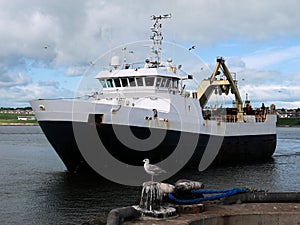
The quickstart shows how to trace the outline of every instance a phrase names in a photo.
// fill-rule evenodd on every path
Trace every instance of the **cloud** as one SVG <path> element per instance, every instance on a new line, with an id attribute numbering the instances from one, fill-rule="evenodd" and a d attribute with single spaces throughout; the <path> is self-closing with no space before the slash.
<path id="1" fill-rule="evenodd" d="M 86 66 L 72 66 L 74 67 L 70 67 L 66 70 L 65 74 L 68 76 L 80 76 L 84 75 L 84 74 L 88 67 Z"/>
<path id="2" fill-rule="evenodd" d="M 2 72 L 0 76 L 0 88 L 3 87 L 9 87 L 19 85 L 23 85 L 30 84 L 32 81 L 33 80 L 29 77 L 20 73 L 6 72 Z"/>
<path id="3" fill-rule="evenodd" d="M 59 88 L 60 85 L 58 81 L 50 80 L 46 81 L 40 81 L 38 82 L 38 86 L 48 86 L 56 88 Z"/>
<path id="4" fill-rule="evenodd" d="M 227 65 L 231 72 L 236 72 L 236 77 L 238 81 L 238 85 L 242 98 L 245 99 L 246 93 L 249 94 L 251 101 L 256 107 L 260 106 L 263 101 L 268 105 L 275 104 L 279 107 L 293 107 L 291 108 L 299 107 L 300 95 L 300 72 L 288 72 L 277 70 L 271 67 L 268 70 L 267 63 L 274 66 L 273 63 L 277 65 L 282 64 L 287 64 L 286 61 L 287 54 L 289 59 L 296 57 L 292 54 L 290 54 L 290 50 L 294 51 L 295 48 L 288 48 L 281 51 L 286 53 L 284 57 L 278 57 L 271 62 L 263 59 L 273 59 L 268 54 L 260 53 L 261 58 L 251 57 L 232 57 L 227 60 Z M 252 64 L 252 66 L 248 66 L 249 59 L 257 59 L 258 64 Z M 276 50 L 271 50 L 275 54 Z M 259 66 L 263 64 L 265 66 Z"/>
<path id="5" fill-rule="evenodd" d="M 291 46 L 286 48 L 280 47 L 276 47 L 265 49 L 261 51 L 252 53 L 251 55 L 244 56 L 243 59 L 247 65 L 248 68 L 266 68 L 281 63 L 296 59 L 300 62 L 300 45 L 294 45 L 296 46 Z"/>
<path id="6" fill-rule="evenodd" d="M 43 87 L 47 87 L 47 81 L 34 80 L 26 74 L 35 65 L 58 69 L 64 68 L 64 72 L 44 80 L 53 81 L 48 83 L 48 87 L 60 88 L 55 80 L 60 80 L 59 76 L 80 76 L 84 72 L 85 66 L 109 50 L 124 43 L 133 42 L 148 39 L 150 32 L 149 28 L 154 22 L 149 20 L 151 15 L 172 13 L 172 19 L 164 21 L 164 36 L 165 40 L 187 45 L 194 44 L 200 49 L 208 46 L 213 47 L 219 43 L 236 40 L 254 46 L 258 43 L 267 43 L 277 37 L 283 39 L 292 37 L 297 41 L 300 36 L 300 29 L 296 29 L 300 20 L 298 0 L 276 1 L 267 0 L 263 1 L 229 0 L 225 3 L 220 0 L 201 1 L 191 0 L 187 3 L 181 0 L 154 0 L 149 2 L 134 0 L 123 1 L 119 0 L 90 0 L 40 1 L 32 0 L 24 1 L 16 0 L 14 1 L 0 1 L 0 87 L 7 87 L 6 91 L 21 91 L 30 86 L 40 94 L 38 86 L 32 86 L 32 82 Z M 262 51 L 257 51 L 253 54 L 236 56 L 228 62 L 235 71 L 242 73 L 239 76 L 250 82 L 262 82 L 276 77 L 281 71 L 272 71 L 269 67 L 280 62 L 295 60 L 295 65 L 298 64 L 300 45 L 295 45 L 285 48 L 278 46 Z M 13 89 L 14 84 L 18 86 L 18 90 Z M 52 89 L 47 89 L 52 97 Z M 289 73 L 289 79 L 293 73 Z"/>
<path id="7" fill-rule="evenodd" d="M 43 86 L 31 84 L 30 85 L 24 86 L 17 86 L 9 87 L 5 89 L 4 88 L 0 88 L 0 105 L 3 106 L 19 106 L 21 107 L 28 106 L 29 102 L 30 101 L 36 99 L 42 99 L 61 98 L 65 97 L 65 98 L 74 96 L 72 92 L 66 89 L 54 87 L 55 86 Z"/>
<path id="8" fill-rule="evenodd" d="M 246 63 L 239 57 L 232 57 L 227 60 L 227 65 L 232 68 L 232 67 L 239 68 L 244 68 L 246 67 Z"/>
<path id="9" fill-rule="evenodd" d="M 250 84 L 246 84 L 240 85 L 240 92 L 243 97 L 246 96 L 246 93 L 249 94 L 250 100 L 256 104 L 256 106 L 264 102 L 268 104 L 276 104 L 279 108 L 283 107 L 292 106 L 299 107 L 300 97 L 299 92 L 300 94 L 300 87 L 299 81 L 293 85 L 283 82 L 281 83 L 279 82 L 271 84 L 264 84 L 258 81 L 256 85 Z"/>
<path id="10" fill-rule="evenodd" d="M 153 24 L 149 20 L 151 14 L 167 13 L 172 12 L 173 18 L 167 22 L 165 35 L 170 41 L 176 37 L 176 41 L 196 42 L 200 44 L 213 44 L 234 37 L 250 40 L 267 40 L 274 35 L 286 36 L 291 35 L 299 37 L 300 31 L 297 27 L 300 16 L 298 12 L 298 2 L 293 0 L 285 1 L 262 1 L 257 3 L 245 1 L 231 0 L 226 2 L 226 6 L 220 1 L 216 0 L 208 1 L 191 1 L 187 4 L 179 0 L 171 1 L 153 1 L 145 7 L 145 1 L 98 1 L 94 0 L 82 1 L 58 1 L 42 2 L 30 0 L 25 4 L 20 1 L 10 3 L 6 1 L 0 3 L 1 14 L 0 19 L 0 28 L 1 34 L 0 41 L 2 50 L 0 54 L 1 59 L 7 56 L 33 58 L 51 61 L 55 65 L 70 63 L 74 64 L 88 62 L 110 48 L 110 45 L 117 45 L 131 41 L 148 39 L 149 34 L 148 27 Z M 51 45 L 46 51 L 43 47 L 47 45 Z M 157 9 L 156 5 L 160 5 L 160 10 Z M 14 13 L 19 11 L 23 13 Z"/>

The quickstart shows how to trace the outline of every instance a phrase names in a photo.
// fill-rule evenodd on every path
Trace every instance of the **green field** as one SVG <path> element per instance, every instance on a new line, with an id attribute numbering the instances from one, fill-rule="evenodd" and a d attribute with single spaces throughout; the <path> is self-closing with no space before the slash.
<path id="1" fill-rule="evenodd" d="M 300 126 L 300 118 L 278 118 L 277 121 L 277 126 Z"/>
<path id="2" fill-rule="evenodd" d="M 34 124 L 38 122 L 35 120 L 27 120 L 29 121 L 22 120 L 18 120 L 18 116 L 35 116 L 32 114 L 16 114 L 0 113 L 0 123 L 16 123 L 23 124 L 27 123 L 26 124 L 30 123 Z"/>

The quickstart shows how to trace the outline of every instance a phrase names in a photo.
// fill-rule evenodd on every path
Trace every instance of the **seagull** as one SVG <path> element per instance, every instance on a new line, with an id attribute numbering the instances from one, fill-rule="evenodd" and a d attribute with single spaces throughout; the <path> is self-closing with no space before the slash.
<path id="1" fill-rule="evenodd" d="M 153 183 L 153 177 L 157 175 L 159 175 L 163 173 L 166 173 L 166 171 L 155 165 L 153 165 L 149 164 L 149 159 L 145 159 L 143 160 L 144 164 L 144 168 L 146 172 L 147 173 L 151 175 L 151 180 Z"/>
<path id="2" fill-rule="evenodd" d="M 195 49 L 196 46 L 194 45 L 187 50 L 192 51 L 190 50 Z"/>
<path id="3" fill-rule="evenodd" d="M 44 48 L 46 50 L 52 46 L 49 45 L 45 45 Z"/>

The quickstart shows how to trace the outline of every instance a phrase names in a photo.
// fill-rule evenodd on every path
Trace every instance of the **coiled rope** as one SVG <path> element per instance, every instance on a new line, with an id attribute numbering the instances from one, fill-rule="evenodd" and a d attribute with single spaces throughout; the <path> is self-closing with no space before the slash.
<path id="1" fill-rule="evenodd" d="M 168 198 L 173 201 L 178 203 L 191 204 L 195 204 L 200 202 L 207 201 L 216 200 L 225 197 L 237 194 L 238 193 L 257 192 L 258 192 L 258 190 L 250 188 L 242 188 L 236 187 L 238 188 L 234 188 L 226 190 L 190 190 L 191 193 L 196 194 L 218 194 L 205 197 L 189 199 L 180 199 L 176 197 L 171 193 L 168 194 Z"/>

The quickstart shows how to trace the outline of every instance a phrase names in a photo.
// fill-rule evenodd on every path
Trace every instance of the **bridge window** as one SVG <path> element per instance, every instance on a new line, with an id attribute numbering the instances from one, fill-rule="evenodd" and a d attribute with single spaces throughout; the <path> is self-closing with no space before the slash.
<path id="1" fill-rule="evenodd" d="M 106 81 L 104 80 L 100 80 L 100 82 L 103 88 L 107 88 Z"/>
<path id="2" fill-rule="evenodd" d="M 136 85 L 135 79 L 133 77 L 129 77 L 128 79 L 129 81 L 130 87 L 135 87 Z"/>
<path id="3" fill-rule="evenodd" d="M 119 78 L 115 78 L 117 79 L 114 79 L 115 87 L 121 87 L 120 79 Z"/>
<path id="4" fill-rule="evenodd" d="M 165 78 L 163 78 L 161 82 L 160 87 L 165 87 L 165 86 L 167 79 Z"/>
<path id="5" fill-rule="evenodd" d="M 121 78 L 122 87 L 128 87 L 128 83 L 127 78 Z"/>
<path id="6" fill-rule="evenodd" d="M 113 84 L 112 79 L 107 79 L 107 87 L 113 87 Z"/>
<path id="7" fill-rule="evenodd" d="M 178 79 L 172 79 L 172 84 L 173 82 L 172 87 L 177 89 L 178 87 Z"/>
<path id="8" fill-rule="evenodd" d="M 159 87 L 161 82 L 162 78 L 158 77 L 156 79 L 156 87 Z"/>
<path id="9" fill-rule="evenodd" d="M 146 77 L 145 80 L 146 86 L 153 86 L 154 84 L 154 77 Z"/>
<path id="10" fill-rule="evenodd" d="M 137 77 L 136 80 L 138 86 L 144 86 L 143 79 L 142 77 Z"/>
<path id="11" fill-rule="evenodd" d="M 171 80 L 169 79 L 167 79 L 166 84 L 166 88 L 172 87 L 169 85 L 171 84 Z"/>

